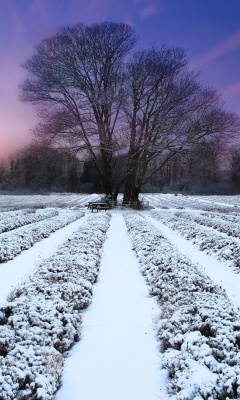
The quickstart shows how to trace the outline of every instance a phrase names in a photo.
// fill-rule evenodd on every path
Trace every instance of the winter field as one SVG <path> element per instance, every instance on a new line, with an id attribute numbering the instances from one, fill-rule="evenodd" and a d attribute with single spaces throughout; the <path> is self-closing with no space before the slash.
<path id="1" fill-rule="evenodd" d="M 177 399 L 181 400 L 220 399 L 240 399 L 240 196 L 188 196 L 164 194 L 145 194 L 144 199 L 149 201 L 150 209 L 142 211 L 116 209 L 108 211 L 92 212 L 85 207 L 89 201 L 99 200 L 99 195 L 53 194 L 44 196 L 0 196 L 0 400 L 132 400 Z"/>

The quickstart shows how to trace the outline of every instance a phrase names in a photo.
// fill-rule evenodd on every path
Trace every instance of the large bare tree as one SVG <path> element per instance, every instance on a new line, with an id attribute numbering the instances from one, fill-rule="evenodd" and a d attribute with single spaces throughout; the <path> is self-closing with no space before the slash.
<path id="1" fill-rule="evenodd" d="M 28 79 L 23 83 L 21 100 L 31 102 L 41 106 L 40 116 L 42 121 L 34 132 L 46 140 L 46 135 L 50 138 L 57 138 L 68 142 L 74 152 L 84 150 L 93 161 L 103 185 L 106 194 L 112 194 L 112 161 L 113 155 L 119 148 L 119 140 L 117 123 L 121 107 L 125 101 L 124 80 L 125 82 L 124 58 L 134 45 L 136 41 L 133 30 L 126 24 L 106 22 L 89 26 L 81 24 L 62 29 L 58 35 L 43 40 L 37 48 L 37 53 L 23 65 L 32 75 L 34 79 Z"/>
<path id="2" fill-rule="evenodd" d="M 132 59 L 128 64 L 128 77 L 129 97 L 124 109 L 126 125 L 126 135 L 128 135 L 128 145 L 127 170 L 124 180 L 125 188 L 124 193 L 127 200 L 137 199 L 142 186 L 155 174 L 161 170 L 176 154 L 189 152 L 202 138 L 227 133 L 235 133 L 239 128 L 239 119 L 234 115 L 223 110 L 221 102 L 215 91 L 204 87 L 197 81 L 196 74 L 188 71 L 186 57 L 184 49 L 163 45 L 159 48 L 154 47 L 149 50 L 135 53 Z"/>
<path id="3" fill-rule="evenodd" d="M 190 151 L 203 137 L 236 132 L 239 127 L 239 118 L 225 111 L 218 96 L 215 91 L 204 87 L 198 82 L 196 74 L 188 70 L 185 51 L 181 48 L 163 45 L 159 47 L 155 46 L 145 51 L 139 51 L 132 55 L 131 59 L 125 60 L 136 42 L 135 34 L 128 25 L 106 22 L 89 26 L 81 24 L 62 29 L 58 35 L 44 40 L 38 47 L 36 54 L 23 65 L 32 74 L 32 78 L 25 81 L 22 86 L 22 100 L 31 102 L 41 106 L 40 116 L 43 120 L 35 130 L 35 134 L 45 140 L 57 139 L 67 144 L 75 152 L 83 152 L 87 154 L 97 171 L 101 180 L 106 194 L 112 194 L 116 200 L 120 188 L 124 185 L 124 195 L 127 200 L 137 200 L 142 186 L 154 175 L 160 171 L 168 161 L 178 153 Z M 125 155 L 120 176 L 112 169 L 117 167 L 116 156 Z"/>

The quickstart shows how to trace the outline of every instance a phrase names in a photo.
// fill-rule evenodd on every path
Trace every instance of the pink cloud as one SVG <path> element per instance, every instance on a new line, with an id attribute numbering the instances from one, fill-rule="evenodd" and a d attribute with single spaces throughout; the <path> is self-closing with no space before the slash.
<path id="1" fill-rule="evenodd" d="M 33 112 L 30 108 L 25 105 L 21 105 L 14 109 L 11 106 L 10 110 L 8 106 L 0 108 L 0 159 L 3 158 L 8 157 L 9 154 L 21 148 L 32 140 L 32 135 L 31 137 L 30 130 L 37 124 L 37 120 Z"/>
<path id="2" fill-rule="evenodd" d="M 148 18 L 159 13 L 160 11 L 159 3 L 155 0 L 149 0 L 143 3 L 146 3 L 141 7 L 140 11 L 140 15 L 142 19 Z"/>
<path id="3" fill-rule="evenodd" d="M 240 94 L 240 82 L 236 83 L 233 83 L 235 84 L 226 87 L 221 90 L 222 95 L 227 98 L 233 97 Z"/>
<path id="4" fill-rule="evenodd" d="M 240 48 L 240 32 L 237 32 L 234 34 L 222 41 L 217 45 L 209 51 L 198 56 L 191 61 L 191 65 L 195 68 L 199 68 L 201 66 L 205 65 L 214 60 L 229 53 L 238 48 Z"/>
<path id="5" fill-rule="evenodd" d="M 9 60 L 9 64 L 3 66 L 0 72 L 0 85 L 1 89 L 0 106 L 0 159 L 3 157 L 7 157 L 10 153 L 20 148 L 31 140 L 30 131 L 36 124 L 37 120 L 35 116 L 35 111 L 32 105 L 30 104 L 23 103 L 17 100 L 20 92 L 18 85 L 22 82 L 25 77 L 25 71 L 18 66 L 15 60 Z"/>

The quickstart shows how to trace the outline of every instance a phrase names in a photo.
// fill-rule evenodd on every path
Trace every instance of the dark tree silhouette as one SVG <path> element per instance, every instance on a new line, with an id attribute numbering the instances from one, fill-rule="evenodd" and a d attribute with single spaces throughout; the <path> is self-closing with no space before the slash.
<path id="1" fill-rule="evenodd" d="M 134 200 L 138 198 L 141 187 L 173 157 L 177 154 L 189 151 L 204 137 L 236 132 L 239 127 L 239 120 L 237 116 L 225 111 L 218 96 L 215 91 L 204 87 L 198 82 L 196 74 L 188 70 L 185 51 L 181 48 L 164 45 L 137 52 L 127 59 L 136 42 L 135 34 L 128 25 L 108 22 L 87 26 L 81 24 L 61 29 L 58 35 L 43 40 L 37 48 L 36 54 L 23 65 L 32 76 L 22 84 L 22 100 L 30 102 L 39 106 L 41 122 L 33 132 L 42 140 L 56 141 L 69 148 L 74 153 L 81 152 L 88 157 L 98 175 L 106 194 L 112 194 L 115 199 L 124 184 L 124 195 L 127 200 Z M 121 154 L 125 154 L 120 174 L 115 171 L 119 164 L 116 160 Z"/>
<path id="2" fill-rule="evenodd" d="M 112 154 L 118 150 L 117 122 L 119 117 L 120 110 L 125 100 L 125 94 L 123 87 L 125 77 L 123 59 L 136 42 L 133 31 L 128 25 L 107 22 L 90 26 L 80 24 L 62 29 L 58 35 L 44 40 L 38 47 L 35 55 L 23 65 L 36 78 L 26 80 L 22 86 L 23 93 L 21 99 L 45 106 L 41 114 L 44 122 L 37 128 L 37 135 L 56 137 L 67 140 L 74 152 L 84 150 L 95 163 L 95 167 L 103 184 L 106 193 L 112 193 Z M 100 152 L 101 158 L 97 157 Z"/>
<path id="3" fill-rule="evenodd" d="M 196 79 L 196 75 L 188 70 L 186 57 L 184 49 L 164 45 L 146 51 L 136 52 L 128 66 L 128 74 L 129 96 L 124 109 L 124 113 L 126 118 L 128 139 L 127 176 L 125 180 L 125 188 L 124 192 L 127 199 L 137 199 L 142 186 L 148 182 L 152 175 L 161 170 L 175 155 L 191 151 L 204 137 L 229 133 L 234 133 L 239 127 L 239 120 L 236 116 L 223 110 L 219 97 L 214 90 L 203 87 Z"/>

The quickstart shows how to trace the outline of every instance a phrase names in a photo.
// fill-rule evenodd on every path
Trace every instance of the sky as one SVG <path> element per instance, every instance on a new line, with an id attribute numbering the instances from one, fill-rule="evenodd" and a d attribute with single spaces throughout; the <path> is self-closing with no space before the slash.
<path id="1" fill-rule="evenodd" d="M 70 26 L 80 22 L 87 24 L 109 21 L 128 23 L 136 32 L 138 39 L 137 49 L 146 48 L 153 43 L 159 44 L 164 43 L 185 48 L 189 59 L 189 66 L 199 72 L 199 80 L 205 85 L 214 88 L 221 94 L 227 110 L 240 113 L 240 0 L 88 0 L 0 0 L 0 159 L 5 158 L 28 143 L 32 138 L 30 131 L 37 123 L 36 110 L 33 105 L 19 102 L 18 98 L 20 94 L 19 86 L 28 75 L 21 65 L 29 58 L 35 54 L 35 47 L 46 37 L 54 35 L 64 26 Z"/>

